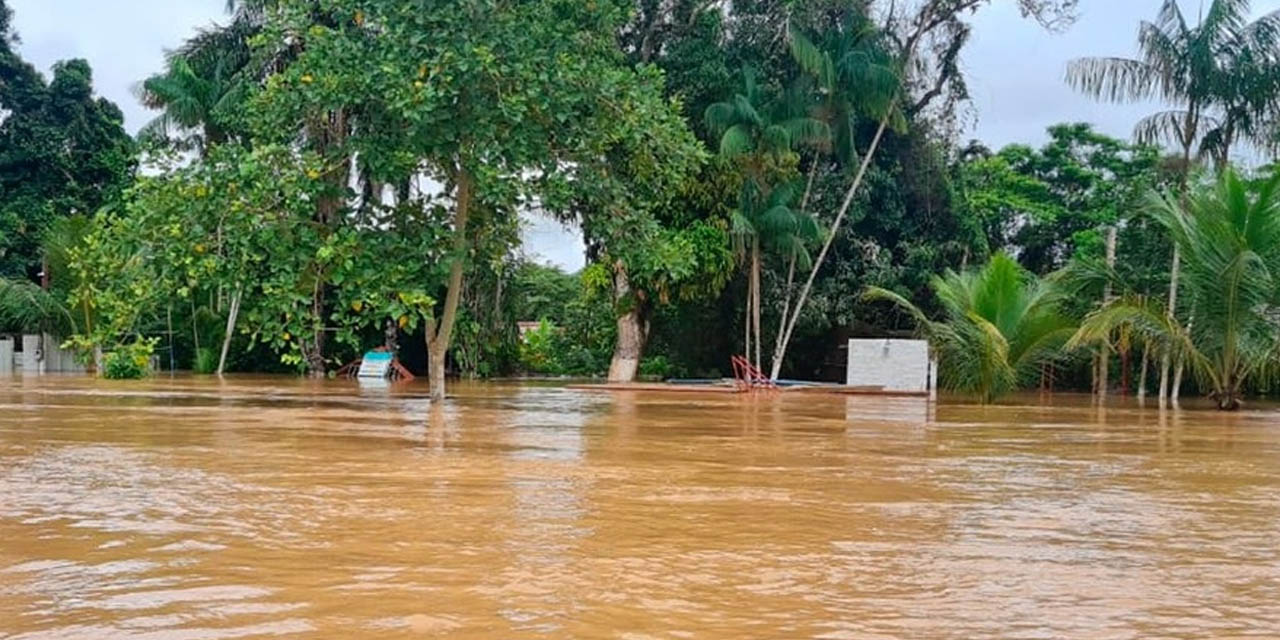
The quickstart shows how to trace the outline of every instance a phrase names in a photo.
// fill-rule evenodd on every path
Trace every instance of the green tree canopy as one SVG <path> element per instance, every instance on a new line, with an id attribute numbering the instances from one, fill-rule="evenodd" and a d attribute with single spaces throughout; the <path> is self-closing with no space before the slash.
<path id="1" fill-rule="evenodd" d="M 85 60 L 66 60 L 54 65 L 52 81 L 48 81 L 14 50 L 15 35 L 9 30 L 9 9 L 0 1 L 0 83 L 0 276 L 29 277 L 39 271 L 39 243 L 43 233 L 56 218 L 74 214 L 90 214 L 117 197 L 133 176 L 135 147 L 123 128 L 123 114 L 113 103 L 93 96 L 92 71 Z"/>

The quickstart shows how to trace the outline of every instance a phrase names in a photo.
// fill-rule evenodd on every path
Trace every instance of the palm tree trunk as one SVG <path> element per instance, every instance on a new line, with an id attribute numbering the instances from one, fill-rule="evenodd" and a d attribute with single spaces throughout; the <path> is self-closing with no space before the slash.
<path id="1" fill-rule="evenodd" d="M 1173 254 L 1171 266 L 1170 285 L 1166 311 L 1171 323 L 1176 323 L 1176 309 L 1180 271 L 1180 249 L 1175 242 L 1173 249 Z M 1160 383 L 1160 389 L 1162 404 L 1170 391 L 1169 378 L 1171 363 L 1170 347 L 1166 347 L 1161 360 Z"/>
<path id="2" fill-rule="evenodd" d="M 1125 347 L 1119 351 L 1120 358 L 1121 374 L 1121 396 L 1128 397 L 1131 382 L 1131 348 Z"/>
<path id="3" fill-rule="evenodd" d="M 1137 396 L 1140 401 L 1145 400 L 1146 394 L 1147 381 L 1150 358 L 1150 347 L 1149 343 L 1144 343 L 1141 355 L 1140 371 L 1139 375 L 1137 391 Z"/>
<path id="4" fill-rule="evenodd" d="M 430 397 L 433 402 L 445 400 L 445 380 L 447 355 L 460 301 L 467 250 L 467 226 L 472 200 L 472 179 L 466 168 L 459 167 L 457 173 L 457 194 L 454 226 L 453 253 L 444 308 L 439 323 L 428 322 L 428 349 Z"/>
<path id="5" fill-rule="evenodd" d="M 1109 383 L 1110 347 L 1105 341 L 1100 347 L 1097 359 L 1097 367 L 1095 371 L 1095 389 L 1099 400 L 1104 402 L 1109 390 Z M 1105 258 L 1108 269 L 1114 269 L 1116 261 L 1117 225 L 1113 224 L 1108 229 L 1106 239 Z M 1102 302 L 1104 307 L 1112 302 L 1113 292 L 1111 283 L 1107 282 L 1104 288 L 1103 298 Z"/>
<path id="6" fill-rule="evenodd" d="M 865 178 L 866 173 L 882 139 L 889 122 L 890 114 L 886 114 L 881 120 L 872 141 L 864 155 L 858 171 L 829 230 L 827 237 L 815 261 L 790 318 L 786 322 L 786 327 L 779 356 L 774 364 L 771 378 L 776 380 L 800 314 L 812 289 L 814 282 L 857 192 Z"/>
<path id="7" fill-rule="evenodd" d="M 1172 385 L 1170 389 L 1170 399 L 1175 403 L 1179 400 L 1186 360 L 1184 356 L 1180 355 L 1177 359 L 1174 368 L 1174 373 Z M 1194 323 L 1194 311 L 1189 318 L 1187 329 L 1188 333 L 1192 330 Z"/>
<path id="8" fill-rule="evenodd" d="M 780 373 L 783 343 L 783 337 L 790 308 L 791 294 L 793 287 L 797 258 L 794 254 L 790 257 L 785 290 L 785 296 L 778 331 L 775 337 L 775 346 L 771 364 L 771 369 Z"/>
<path id="9" fill-rule="evenodd" d="M 760 369 L 760 238 L 756 237 L 751 247 L 751 347 L 755 347 L 755 369 Z"/>
<path id="10" fill-rule="evenodd" d="M 747 292 L 744 308 L 744 345 L 743 358 L 749 360 L 751 355 L 751 319 L 752 297 L 750 279 L 750 275 L 748 272 L 747 281 Z"/>
<path id="11" fill-rule="evenodd" d="M 242 297 L 242 286 L 238 285 L 231 299 L 230 305 L 223 343 L 221 349 L 219 362 L 216 374 L 220 377 L 224 374 L 229 348 L 236 325 L 237 319 Z"/>
<path id="12" fill-rule="evenodd" d="M 785 332 L 791 307 L 791 301 L 793 293 L 797 255 L 793 252 L 789 260 L 788 273 L 784 294 L 783 306 L 779 321 L 779 325 L 775 340 L 775 346 L 771 364 L 774 379 L 780 373 L 783 354 L 783 336 Z M 807 211 L 807 206 L 810 199 L 818 165 L 818 160 L 816 156 L 810 168 L 805 191 L 803 195 L 800 209 L 802 213 Z"/>

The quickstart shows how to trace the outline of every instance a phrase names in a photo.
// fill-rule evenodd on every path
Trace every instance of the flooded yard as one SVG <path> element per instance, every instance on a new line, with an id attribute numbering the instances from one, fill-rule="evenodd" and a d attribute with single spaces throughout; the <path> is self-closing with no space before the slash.
<path id="1" fill-rule="evenodd" d="M 1280 624 L 1280 413 L 1255 408 L 1239 414 L 1089 406 L 1087 400 L 1059 398 L 1049 407 L 1032 395 L 995 408 L 909 399 L 596 394 L 543 386 L 459 385 L 449 403 L 432 406 L 417 385 L 393 390 L 278 378 L 183 379 L 119 384 L 76 378 L 0 379 L 0 639 L 199 640 L 222 638 L 1274 638 Z"/>

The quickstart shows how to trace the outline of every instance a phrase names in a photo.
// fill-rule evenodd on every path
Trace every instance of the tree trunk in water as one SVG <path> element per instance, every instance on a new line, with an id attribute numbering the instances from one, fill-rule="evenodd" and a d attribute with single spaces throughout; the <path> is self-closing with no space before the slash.
<path id="1" fill-rule="evenodd" d="M 758 371 L 762 365 L 761 352 L 761 252 L 759 238 L 758 237 L 753 241 L 751 281 L 752 285 L 752 322 L 754 357 L 753 363 Z"/>
<path id="2" fill-rule="evenodd" d="M 472 197 L 472 186 L 471 177 L 465 168 L 460 167 L 457 173 L 457 187 L 453 254 L 444 309 L 437 327 L 434 322 L 428 324 L 429 377 L 431 401 L 445 400 L 446 360 L 460 300 L 467 249 L 466 233 Z"/>
<path id="3" fill-rule="evenodd" d="M 389 318 L 385 321 L 384 332 L 384 347 L 389 353 L 396 354 L 398 351 L 398 326 L 396 320 Z"/>
<path id="4" fill-rule="evenodd" d="M 1144 344 L 1141 356 L 1140 372 L 1138 382 L 1137 397 L 1141 400 L 1145 400 L 1147 383 L 1147 376 L 1149 367 L 1150 353 L 1149 354 L 1150 344 Z"/>
<path id="5" fill-rule="evenodd" d="M 1170 389 L 1170 399 L 1174 404 L 1179 401 L 1185 362 L 1183 358 L 1179 357 L 1177 361 L 1174 370 L 1173 380 Z"/>
<path id="6" fill-rule="evenodd" d="M 882 139 L 889 121 L 889 115 L 886 115 L 880 122 L 872 141 L 864 155 L 858 171 L 832 224 L 822 247 L 816 259 L 791 315 L 786 322 L 787 327 L 782 339 L 779 359 L 774 363 L 771 379 L 777 379 L 799 316 L 808 298 L 817 275 L 835 239 L 839 229 L 852 204 L 854 198 L 865 177 L 866 173 Z"/>
<path id="7" fill-rule="evenodd" d="M 1170 284 L 1167 306 L 1167 315 L 1172 323 L 1176 323 L 1176 307 L 1180 266 L 1180 248 L 1175 244 L 1173 250 L 1173 254 L 1171 267 Z M 1167 347 L 1161 359 L 1160 382 L 1160 390 L 1162 399 L 1167 398 L 1170 391 L 1169 378 L 1171 358 Z"/>
<path id="8" fill-rule="evenodd" d="M 647 340 L 649 328 L 642 301 L 635 299 L 635 293 L 631 288 L 625 268 L 620 263 L 615 265 L 614 286 L 614 303 L 625 307 L 629 310 L 617 318 L 617 336 L 607 380 L 612 383 L 624 383 L 636 381 L 638 368 Z"/>
<path id="9" fill-rule="evenodd" d="M 1096 392 L 1100 401 L 1105 400 L 1109 390 L 1110 346 L 1104 342 L 1099 351 L 1096 372 Z M 1109 269 L 1114 269 L 1116 261 L 1117 225 L 1112 224 L 1109 228 L 1106 237 L 1105 259 Z M 1112 302 L 1113 294 L 1111 283 L 1109 282 L 1104 286 L 1103 303 L 1104 307 Z"/>
<path id="10" fill-rule="evenodd" d="M 790 309 L 790 303 L 794 280 L 796 264 L 796 256 L 792 255 L 789 262 L 788 273 L 785 290 L 785 297 L 777 334 L 775 338 L 775 348 L 772 356 L 771 369 L 780 373 L 783 344 L 783 334 L 786 328 L 786 324 Z"/>
<path id="11" fill-rule="evenodd" d="M 237 286 L 230 303 L 230 307 L 217 371 L 217 375 L 221 377 L 224 373 L 230 345 L 235 328 L 240 307 L 242 295 L 242 286 Z"/>
<path id="12" fill-rule="evenodd" d="M 1215 399 L 1219 410 L 1224 411 L 1236 411 L 1240 409 L 1242 405 L 1239 395 L 1238 390 L 1233 389 L 1229 389 L 1225 391 L 1215 394 Z"/>
<path id="13" fill-rule="evenodd" d="M 751 356 L 751 322 L 752 292 L 750 282 L 750 274 L 748 274 L 747 281 L 747 294 L 744 309 L 744 350 L 742 356 L 745 359 L 749 360 Z"/>
<path id="14" fill-rule="evenodd" d="M 1124 348 L 1119 352 L 1121 367 L 1121 395 L 1126 397 L 1128 396 L 1131 382 L 1131 348 Z"/>

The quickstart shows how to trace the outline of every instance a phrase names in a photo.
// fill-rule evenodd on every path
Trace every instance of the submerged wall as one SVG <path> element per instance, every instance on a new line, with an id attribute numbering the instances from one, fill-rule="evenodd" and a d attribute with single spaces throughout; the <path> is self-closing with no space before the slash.
<path id="1" fill-rule="evenodd" d="M 17 372 L 27 375 L 39 375 L 47 373 L 83 373 L 87 370 L 84 365 L 76 361 L 74 354 L 61 348 L 61 339 L 48 334 L 26 334 L 21 336 L 21 350 L 17 352 L 15 340 L 7 339 L 0 339 L 0 373 L 12 373 Z"/>
<path id="2" fill-rule="evenodd" d="M 848 349 L 847 384 L 851 386 L 868 386 L 883 387 L 884 391 L 924 393 L 932 390 L 933 367 L 931 362 L 928 342 L 920 340 L 882 339 L 850 339 Z"/>

